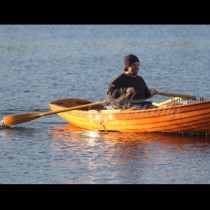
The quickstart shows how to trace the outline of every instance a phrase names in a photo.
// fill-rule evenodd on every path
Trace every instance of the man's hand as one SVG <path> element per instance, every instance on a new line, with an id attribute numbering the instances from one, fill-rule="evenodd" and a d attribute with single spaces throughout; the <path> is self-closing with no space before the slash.
<path id="1" fill-rule="evenodd" d="M 129 87 L 126 89 L 126 93 L 127 92 L 131 94 L 135 93 L 135 89 L 133 87 Z"/>
<path id="2" fill-rule="evenodd" d="M 159 92 L 155 89 L 149 89 L 151 94 L 151 96 L 152 96 L 158 93 Z"/>

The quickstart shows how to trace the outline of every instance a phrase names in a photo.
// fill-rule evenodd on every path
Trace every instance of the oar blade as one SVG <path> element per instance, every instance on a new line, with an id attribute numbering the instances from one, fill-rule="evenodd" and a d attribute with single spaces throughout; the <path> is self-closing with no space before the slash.
<path id="1" fill-rule="evenodd" d="M 18 114 L 14 115 L 6 116 L 3 117 L 3 124 L 6 126 L 10 126 L 19 124 L 27 122 L 33 120 L 42 116 L 42 113 L 26 113 L 24 114 Z"/>

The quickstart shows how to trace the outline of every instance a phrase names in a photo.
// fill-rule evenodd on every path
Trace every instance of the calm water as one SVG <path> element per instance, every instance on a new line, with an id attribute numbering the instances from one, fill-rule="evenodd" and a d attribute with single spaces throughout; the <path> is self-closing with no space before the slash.
<path id="1" fill-rule="evenodd" d="M 40 112 L 49 110 L 48 102 L 62 98 L 77 98 L 89 100 L 93 102 L 103 100 L 109 83 L 112 79 L 122 72 L 124 56 L 131 53 L 137 55 L 141 61 L 141 74 L 147 82 L 148 86 L 156 88 L 160 91 L 194 95 L 210 100 L 210 70 L 210 25 L 205 25 L 0 25 L 0 119 L 6 115 L 28 112 Z M 136 184 L 185 183 L 210 183 L 210 137 L 150 134 L 85 131 L 74 128 L 56 115 L 50 115 L 22 124 L 14 126 L 10 129 L 0 129 L 0 184 L 10 183 L 14 184 L 29 183 L 66 184 L 71 183 L 76 184 L 91 183 L 95 184 L 132 183 Z M 168 98 L 161 96 L 154 96 L 152 101 L 161 101 Z"/>

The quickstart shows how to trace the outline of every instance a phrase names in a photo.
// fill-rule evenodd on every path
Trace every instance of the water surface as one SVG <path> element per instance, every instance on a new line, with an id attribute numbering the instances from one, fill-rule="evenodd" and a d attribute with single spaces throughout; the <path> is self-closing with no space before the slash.
<path id="1" fill-rule="evenodd" d="M 140 72 L 149 86 L 164 92 L 170 92 L 193 95 L 210 99 L 210 76 L 209 72 L 210 60 L 210 25 L 205 25 L 0 25 L 0 73 L 1 77 L 0 86 L 0 118 L 6 115 L 26 112 L 49 111 L 48 102 L 63 98 L 76 98 L 89 100 L 93 102 L 103 100 L 109 83 L 113 78 L 122 73 L 124 56 L 131 53 L 137 55 L 142 63 Z M 0 129 L 0 183 L 19 184 L 23 183 L 44 184 L 66 184 L 70 183 L 77 184 L 89 183 L 96 184 L 130 183 L 134 184 L 185 183 L 209 183 L 210 170 L 209 166 L 210 152 L 209 138 L 204 136 L 193 136 L 149 134 L 87 131 L 73 128 L 56 115 L 51 115 L 6 129 Z M 163 96 L 154 96 L 152 101 L 162 101 L 168 99 Z"/>

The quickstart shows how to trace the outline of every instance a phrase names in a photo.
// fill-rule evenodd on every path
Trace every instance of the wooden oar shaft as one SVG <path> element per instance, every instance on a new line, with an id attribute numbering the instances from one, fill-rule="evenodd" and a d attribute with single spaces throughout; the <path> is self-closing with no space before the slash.
<path id="1" fill-rule="evenodd" d="M 76 106 L 55 111 L 31 113 L 15 114 L 17 115 L 5 116 L 3 118 L 3 122 L 5 126 L 10 126 L 26 122 L 36 119 L 40 117 L 50 115 L 59 113 L 73 110 L 90 107 L 90 106 L 101 105 L 107 103 L 107 101 L 99 101 L 101 102 L 90 103 L 83 105 Z"/>
<path id="2" fill-rule="evenodd" d="M 196 96 L 187 95 L 174 93 L 162 92 L 158 92 L 157 95 L 167 96 L 171 97 L 169 96 L 174 97 L 179 97 L 189 99 L 196 100 Z"/>
<path id="3" fill-rule="evenodd" d="M 10 126 L 23 123 L 36 119 L 40 117 L 58 113 L 65 112 L 78 109 L 85 108 L 93 106 L 98 105 L 108 104 L 109 102 L 104 100 L 104 101 L 95 102 L 93 103 L 89 103 L 84 105 L 76 106 L 55 111 L 43 112 L 28 113 L 18 114 L 6 116 L 3 117 L 2 125 L 6 127 L 6 126 Z M 129 94 L 130 93 L 125 93 L 125 94 L 113 101 L 115 102 L 119 102 L 123 99 L 127 97 Z"/>

